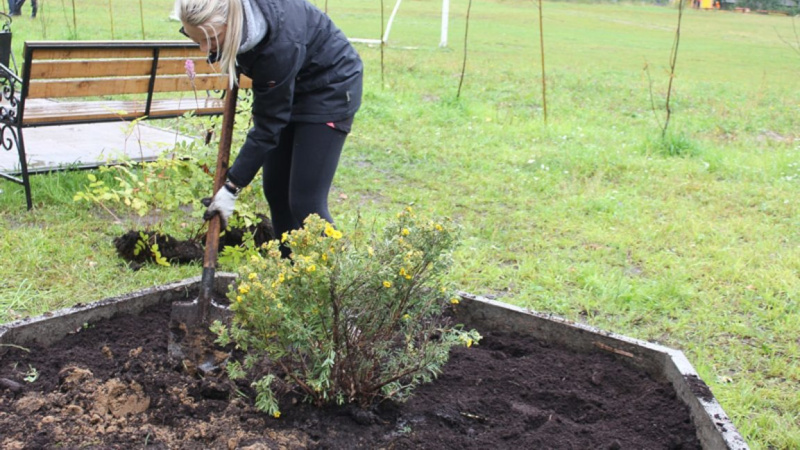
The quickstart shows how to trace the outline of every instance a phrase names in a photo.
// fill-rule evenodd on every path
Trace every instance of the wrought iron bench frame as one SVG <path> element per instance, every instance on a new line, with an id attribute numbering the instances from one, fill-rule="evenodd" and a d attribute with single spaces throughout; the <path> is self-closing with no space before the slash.
<path id="1" fill-rule="evenodd" d="M 189 112 L 199 115 L 221 115 L 223 108 L 221 95 L 208 95 L 226 89 L 227 77 L 219 75 L 216 69 L 206 62 L 206 56 L 195 43 L 187 41 L 40 41 L 25 43 L 23 68 L 21 77 L 0 62 L 0 82 L 2 86 L 0 97 L 0 149 L 10 151 L 16 148 L 19 155 L 19 177 L 0 171 L 0 177 L 24 186 L 28 211 L 33 207 L 29 172 L 25 149 L 24 129 L 47 126 L 180 117 Z M 46 105 L 32 105 L 32 99 L 56 99 L 60 102 Z M 196 76 L 190 78 L 185 67 L 186 60 L 193 60 Z M 243 76 L 239 87 L 249 88 L 252 82 Z M 126 100 L 131 94 L 137 94 L 145 99 Z M 104 99 L 95 100 L 98 95 Z"/>

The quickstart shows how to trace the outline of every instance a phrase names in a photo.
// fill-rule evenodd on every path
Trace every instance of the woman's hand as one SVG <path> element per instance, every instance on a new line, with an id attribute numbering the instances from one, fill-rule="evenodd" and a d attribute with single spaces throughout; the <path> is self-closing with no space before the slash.
<path id="1" fill-rule="evenodd" d="M 232 193 L 227 187 L 223 186 L 211 199 L 207 198 L 202 200 L 202 202 L 207 208 L 207 209 L 203 216 L 204 220 L 210 220 L 215 214 L 219 214 L 222 220 L 222 226 L 223 228 L 227 227 L 228 220 L 234 211 L 234 205 L 237 198 L 237 194 Z"/>

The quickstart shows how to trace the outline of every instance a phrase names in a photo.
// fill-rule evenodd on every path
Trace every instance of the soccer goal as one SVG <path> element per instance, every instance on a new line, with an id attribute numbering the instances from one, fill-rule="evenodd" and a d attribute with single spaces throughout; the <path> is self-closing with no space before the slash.
<path id="1" fill-rule="evenodd" d="M 354 42 L 370 44 L 376 44 L 387 43 L 389 38 L 393 22 L 399 10 L 402 0 L 397 0 L 391 13 L 383 35 L 381 39 L 350 38 L 350 41 Z M 441 30 L 439 47 L 447 47 L 448 41 L 448 33 L 449 11 L 450 0 L 442 0 L 442 13 Z"/>

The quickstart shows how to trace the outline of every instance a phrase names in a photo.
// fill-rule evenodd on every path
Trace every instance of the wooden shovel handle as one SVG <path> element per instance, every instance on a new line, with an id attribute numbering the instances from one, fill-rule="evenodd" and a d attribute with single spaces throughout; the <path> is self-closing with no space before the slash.
<path id="1" fill-rule="evenodd" d="M 238 85 L 227 90 L 224 104 L 222 125 L 213 190 L 215 194 L 222 188 L 226 180 L 236 111 L 236 105 L 238 94 Z M 216 213 L 210 220 L 207 234 L 201 283 L 201 292 L 200 299 L 205 301 L 202 309 L 206 310 L 207 302 L 212 296 L 221 227 L 221 217 Z M 205 310 L 203 316 L 205 317 Z"/>

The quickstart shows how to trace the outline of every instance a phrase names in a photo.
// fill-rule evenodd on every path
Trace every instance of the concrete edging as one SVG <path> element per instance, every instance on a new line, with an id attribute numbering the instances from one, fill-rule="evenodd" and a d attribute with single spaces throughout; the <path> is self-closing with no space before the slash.
<path id="1" fill-rule="evenodd" d="M 164 302 L 193 299 L 198 296 L 201 277 L 194 277 L 173 283 L 157 286 L 116 297 L 112 297 L 88 304 L 80 304 L 34 317 L 19 320 L 0 325 L 0 344 L 12 344 L 20 346 L 35 344 L 47 346 L 61 339 L 86 324 L 109 318 L 119 313 L 137 314 L 147 307 Z M 223 295 L 227 293 L 227 286 L 236 278 L 234 273 L 218 273 L 215 280 L 215 291 Z"/>

